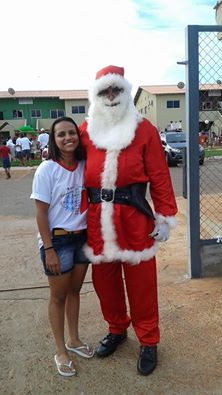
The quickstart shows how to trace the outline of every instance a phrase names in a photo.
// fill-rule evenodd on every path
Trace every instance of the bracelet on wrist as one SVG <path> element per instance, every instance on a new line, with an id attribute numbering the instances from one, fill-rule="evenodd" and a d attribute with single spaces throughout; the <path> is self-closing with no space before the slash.
<path id="1" fill-rule="evenodd" d="M 53 248 L 55 247 L 51 246 L 43 249 L 45 250 L 43 251 L 46 251 L 50 249 L 55 249 Z"/>

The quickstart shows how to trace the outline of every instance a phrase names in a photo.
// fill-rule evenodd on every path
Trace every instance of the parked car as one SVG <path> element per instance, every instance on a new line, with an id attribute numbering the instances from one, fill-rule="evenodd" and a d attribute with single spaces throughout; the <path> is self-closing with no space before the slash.
<path id="1" fill-rule="evenodd" d="M 187 147 L 186 138 L 186 134 L 185 132 L 175 131 L 171 131 L 167 132 L 164 132 L 160 133 L 160 136 L 162 144 L 166 157 L 167 162 L 169 166 L 177 165 L 183 161 L 183 148 Z M 202 165 L 204 164 L 205 153 L 204 149 L 200 144 L 199 147 L 199 164 Z"/>

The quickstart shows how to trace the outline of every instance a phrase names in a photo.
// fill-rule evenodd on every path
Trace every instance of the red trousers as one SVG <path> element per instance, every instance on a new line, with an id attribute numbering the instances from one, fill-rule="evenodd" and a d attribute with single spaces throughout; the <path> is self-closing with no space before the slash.
<path id="1" fill-rule="evenodd" d="M 133 265 L 126 263 L 116 262 L 112 263 L 92 264 L 92 275 L 94 287 L 100 301 L 101 308 L 104 318 L 109 323 L 109 332 L 117 334 L 121 333 L 127 329 L 131 322 L 141 346 L 152 345 L 159 343 L 158 311 L 157 288 L 156 261 L 153 257 L 150 261 L 144 261 L 137 265 Z M 127 313 L 126 297 L 127 293 L 130 311 L 130 317 Z M 122 275 L 122 271 L 124 272 L 125 282 L 126 292 L 125 292 L 124 283 Z"/>

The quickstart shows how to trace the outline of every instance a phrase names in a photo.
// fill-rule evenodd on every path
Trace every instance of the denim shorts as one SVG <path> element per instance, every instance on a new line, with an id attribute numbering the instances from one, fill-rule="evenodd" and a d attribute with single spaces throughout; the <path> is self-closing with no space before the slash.
<path id="1" fill-rule="evenodd" d="M 3 168 L 6 169 L 11 167 L 10 159 L 8 158 L 3 158 L 2 163 L 3 161 Z"/>
<path id="2" fill-rule="evenodd" d="M 61 274 L 68 273 L 74 268 L 75 264 L 86 264 L 90 263 L 90 262 L 83 252 L 83 247 L 86 242 L 86 231 L 81 232 L 83 233 L 78 234 L 61 236 L 57 236 L 52 239 L 52 244 L 56 252 L 59 257 L 61 266 Z M 45 253 L 43 245 L 40 249 L 40 256 L 43 263 L 45 274 L 48 276 L 55 275 L 52 273 L 47 269 L 45 261 Z"/>
<path id="3" fill-rule="evenodd" d="M 22 158 L 27 157 L 28 160 L 30 157 L 30 150 L 28 149 L 24 149 L 26 150 L 22 150 Z"/>

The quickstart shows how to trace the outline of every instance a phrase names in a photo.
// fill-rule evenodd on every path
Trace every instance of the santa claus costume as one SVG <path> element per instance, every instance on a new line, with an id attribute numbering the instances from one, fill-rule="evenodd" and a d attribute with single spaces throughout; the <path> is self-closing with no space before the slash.
<path id="1" fill-rule="evenodd" d="M 168 238 L 170 229 L 176 225 L 175 216 L 177 209 L 169 172 L 157 129 L 147 120 L 142 118 L 134 106 L 129 82 L 124 78 L 124 69 L 116 66 L 108 66 L 98 72 L 89 93 L 90 106 L 88 118 L 80 127 L 82 141 L 86 149 L 87 157 L 85 172 L 85 184 L 89 191 L 90 201 L 88 212 L 88 237 L 85 251 L 92 264 L 93 283 L 100 302 L 103 315 L 109 326 L 109 334 L 100 343 L 97 349 L 97 356 L 107 356 L 114 352 L 117 347 L 126 337 L 126 331 L 131 322 L 141 347 L 137 368 L 141 374 L 149 374 L 156 367 L 156 346 L 159 340 L 157 286 L 155 256 L 159 242 Z M 143 195 L 142 207 L 135 203 L 148 185 L 155 213 L 153 217 L 151 212 L 144 213 L 145 200 Z M 129 301 L 129 314 L 126 305 L 126 293 Z M 136 186 L 136 199 L 132 198 Z M 124 274 L 126 290 L 125 290 L 122 274 Z"/>

